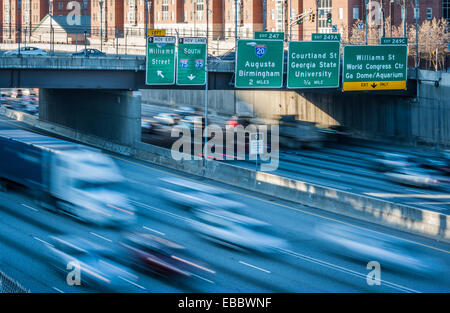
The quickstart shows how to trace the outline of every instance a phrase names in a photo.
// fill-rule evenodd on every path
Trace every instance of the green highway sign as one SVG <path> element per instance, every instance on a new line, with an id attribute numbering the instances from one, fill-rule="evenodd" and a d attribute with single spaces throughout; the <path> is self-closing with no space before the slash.
<path id="1" fill-rule="evenodd" d="M 381 40 L 381 44 L 384 45 L 407 45 L 408 43 L 408 38 L 402 37 L 382 37 Z"/>
<path id="2" fill-rule="evenodd" d="M 193 38 L 179 38 L 178 53 L 178 58 L 177 62 L 178 66 L 177 75 L 177 85 L 202 85 L 206 84 L 206 69 L 207 55 L 206 38 L 200 38 L 197 37 Z"/>
<path id="3" fill-rule="evenodd" d="M 146 85 L 171 85 L 175 84 L 175 46 L 176 40 L 174 36 L 164 37 L 149 36 L 147 40 L 146 76 Z"/>
<path id="4" fill-rule="evenodd" d="M 340 41 L 313 41 L 311 42 L 289 42 L 289 50 L 287 70 L 287 88 L 339 88 L 340 56 Z"/>
<path id="5" fill-rule="evenodd" d="M 366 90 L 391 90 L 402 89 L 406 90 L 407 72 L 407 45 L 376 45 L 364 46 L 345 46 L 344 50 L 343 91 Z"/>
<path id="6" fill-rule="evenodd" d="M 313 33 L 312 36 L 312 40 L 315 41 L 340 41 L 341 39 L 341 34 L 320 33 Z"/>
<path id="7" fill-rule="evenodd" d="M 266 32 L 258 31 L 254 33 L 254 38 L 257 39 L 265 39 L 280 40 L 284 40 L 285 36 L 284 32 Z"/>
<path id="8" fill-rule="evenodd" d="M 242 39 L 238 40 L 237 49 L 235 75 L 235 88 L 281 88 L 283 85 L 283 60 L 284 44 L 283 40 Z"/>

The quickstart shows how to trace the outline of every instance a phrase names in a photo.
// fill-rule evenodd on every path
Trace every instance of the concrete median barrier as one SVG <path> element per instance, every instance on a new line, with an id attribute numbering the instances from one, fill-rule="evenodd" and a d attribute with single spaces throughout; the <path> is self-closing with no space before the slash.
<path id="1" fill-rule="evenodd" d="M 412 233 L 418 234 L 441 241 L 450 242 L 450 216 L 445 214 L 401 204 L 373 197 L 353 193 L 316 185 L 276 175 L 271 173 L 252 170 L 217 161 L 208 160 L 206 168 L 202 168 L 202 160 L 189 160 L 177 161 L 172 158 L 170 150 L 163 148 L 139 142 L 132 147 L 127 147 L 106 141 L 100 138 L 79 133 L 62 126 L 40 121 L 36 117 L 23 113 L 1 108 L 0 114 L 22 121 L 32 126 L 51 132 L 109 151 L 133 157 L 139 160 L 145 161 L 235 186 L 251 191 L 276 197 L 311 207 L 359 219 Z"/>

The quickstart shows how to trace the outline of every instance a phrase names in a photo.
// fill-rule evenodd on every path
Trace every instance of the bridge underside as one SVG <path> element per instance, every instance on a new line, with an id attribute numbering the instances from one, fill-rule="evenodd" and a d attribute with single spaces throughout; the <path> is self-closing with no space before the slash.
<path id="1" fill-rule="evenodd" d="M 141 130 L 141 97 L 140 92 L 121 90 L 71 89 L 40 89 L 39 106 L 39 118 L 42 120 L 62 125 L 73 129 L 81 133 L 98 136 L 120 144 L 128 145 L 132 145 L 136 140 L 140 140 Z"/>

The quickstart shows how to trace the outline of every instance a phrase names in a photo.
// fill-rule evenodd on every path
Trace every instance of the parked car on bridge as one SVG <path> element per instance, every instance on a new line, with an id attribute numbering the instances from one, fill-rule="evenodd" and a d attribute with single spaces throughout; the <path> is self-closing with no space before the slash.
<path id="1" fill-rule="evenodd" d="M 73 53 L 72 56 L 106 56 L 106 53 L 104 53 L 96 49 L 88 48 L 90 49 L 82 49 L 81 51 Z"/>
<path id="2" fill-rule="evenodd" d="M 45 50 L 35 47 L 29 46 L 25 46 L 27 47 L 21 47 L 20 50 L 20 54 L 23 55 L 43 56 L 48 55 L 48 54 Z M 15 50 L 8 51 L 3 54 L 7 56 L 18 55 L 19 53 L 19 49 L 15 49 Z"/>

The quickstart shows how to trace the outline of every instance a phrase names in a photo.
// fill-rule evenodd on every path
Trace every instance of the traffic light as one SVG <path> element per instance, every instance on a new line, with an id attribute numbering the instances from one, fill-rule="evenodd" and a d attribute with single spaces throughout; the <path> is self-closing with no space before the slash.
<path id="1" fill-rule="evenodd" d="M 314 24 L 315 20 L 315 14 L 311 14 L 311 22 L 313 22 Z"/>
<path id="2" fill-rule="evenodd" d="M 332 14 L 331 13 L 327 13 L 327 23 L 330 24 L 332 23 Z"/>
<path id="3" fill-rule="evenodd" d="M 298 25 L 302 24 L 303 20 L 300 18 L 297 22 Z"/>
<path id="4" fill-rule="evenodd" d="M 309 14 L 308 17 L 308 21 L 311 22 L 312 22 L 312 14 Z"/>

